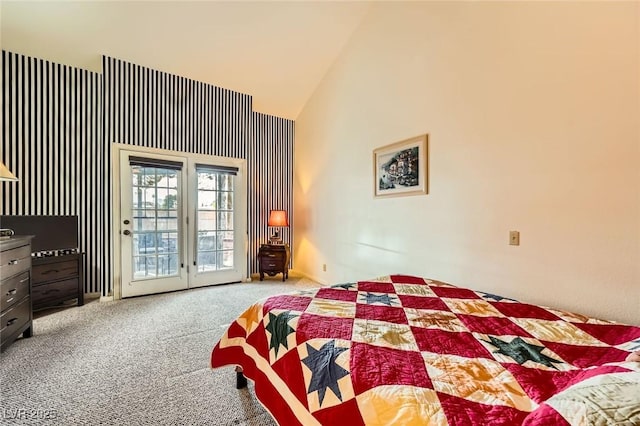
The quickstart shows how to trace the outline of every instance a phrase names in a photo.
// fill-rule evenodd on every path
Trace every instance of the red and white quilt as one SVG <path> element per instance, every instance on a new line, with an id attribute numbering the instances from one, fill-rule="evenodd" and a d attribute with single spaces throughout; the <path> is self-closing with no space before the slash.
<path id="1" fill-rule="evenodd" d="M 580 405 L 571 392 L 575 391 L 597 406 L 608 407 L 593 415 L 586 407 L 583 416 L 601 416 L 612 421 L 640 420 L 640 363 L 623 362 L 629 351 L 640 349 L 640 327 L 593 319 L 580 315 L 523 303 L 491 294 L 457 287 L 438 281 L 403 275 L 392 276 L 270 297 L 252 305 L 229 328 L 212 353 L 210 366 L 239 365 L 254 383 L 257 397 L 279 424 L 372 425 L 412 424 L 459 425 L 580 424 Z M 589 400 L 590 385 L 596 379 L 605 380 L 610 386 Z"/>

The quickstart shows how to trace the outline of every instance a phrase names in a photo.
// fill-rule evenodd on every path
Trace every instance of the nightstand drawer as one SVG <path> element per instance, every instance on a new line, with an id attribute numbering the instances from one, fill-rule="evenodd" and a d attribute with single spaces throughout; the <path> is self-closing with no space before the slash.
<path id="1" fill-rule="evenodd" d="M 77 276 L 79 272 L 78 263 L 77 259 L 63 262 L 46 264 L 37 264 L 32 267 L 32 280 L 33 284 L 46 281 L 51 281 Z"/>
<path id="2" fill-rule="evenodd" d="M 2 313 L 0 316 L 0 339 L 3 343 L 26 324 L 31 320 L 31 305 L 29 296 L 25 298 L 15 306 Z"/>
<path id="3" fill-rule="evenodd" d="M 260 257 L 260 261 L 264 263 L 269 262 L 284 262 L 286 258 L 287 257 L 283 254 L 279 254 L 273 255 L 265 254 Z"/>
<path id="4" fill-rule="evenodd" d="M 10 277 L 23 271 L 29 270 L 31 266 L 31 257 L 30 246 L 24 246 L 0 252 L 0 279 L 4 279 Z"/>
<path id="5" fill-rule="evenodd" d="M 283 269 L 283 265 L 284 266 L 282 262 L 267 262 L 263 261 L 261 265 L 263 270 L 278 270 Z"/>
<path id="6" fill-rule="evenodd" d="M 0 311 L 3 311 L 7 308 L 23 298 L 24 297 L 29 294 L 29 283 L 30 275 L 28 271 L 2 282 L 0 285 Z"/>
<path id="7" fill-rule="evenodd" d="M 73 279 L 32 286 L 32 297 L 34 301 L 33 309 L 38 309 L 43 306 L 47 306 L 48 304 L 57 300 L 64 300 L 78 297 L 78 278 L 73 278 Z"/>

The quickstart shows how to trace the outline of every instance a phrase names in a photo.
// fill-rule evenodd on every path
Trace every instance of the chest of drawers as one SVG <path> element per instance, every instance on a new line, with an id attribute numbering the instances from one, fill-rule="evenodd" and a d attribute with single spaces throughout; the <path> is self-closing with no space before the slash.
<path id="1" fill-rule="evenodd" d="M 12 237 L 11 239 L 0 241 L 0 351 L 4 352 L 19 336 L 28 337 L 32 336 L 31 264 L 31 237 Z"/>

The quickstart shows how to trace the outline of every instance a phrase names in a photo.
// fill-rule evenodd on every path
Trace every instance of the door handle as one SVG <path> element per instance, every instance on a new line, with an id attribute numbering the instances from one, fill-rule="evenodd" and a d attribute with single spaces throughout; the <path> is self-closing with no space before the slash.
<path id="1" fill-rule="evenodd" d="M 127 235 L 131 235 L 131 232 L 129 230 L 125 230 L 124 229 L 123 234 L 129 236 Z"/>

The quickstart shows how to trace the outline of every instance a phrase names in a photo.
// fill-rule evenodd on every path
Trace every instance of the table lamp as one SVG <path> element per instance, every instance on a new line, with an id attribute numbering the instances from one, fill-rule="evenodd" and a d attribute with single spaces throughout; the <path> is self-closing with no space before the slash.
<path id="1" fill-rule="evenodd" d="M 289 226 L 287 215 L 287 212 L 284 210 L 270 210 L 268 222 L 268 227 L 274 228 L 272 236 L 269 239 L 270 244 L 282 244 L 282 239 L 280 235 L 280 228 Z"/>

